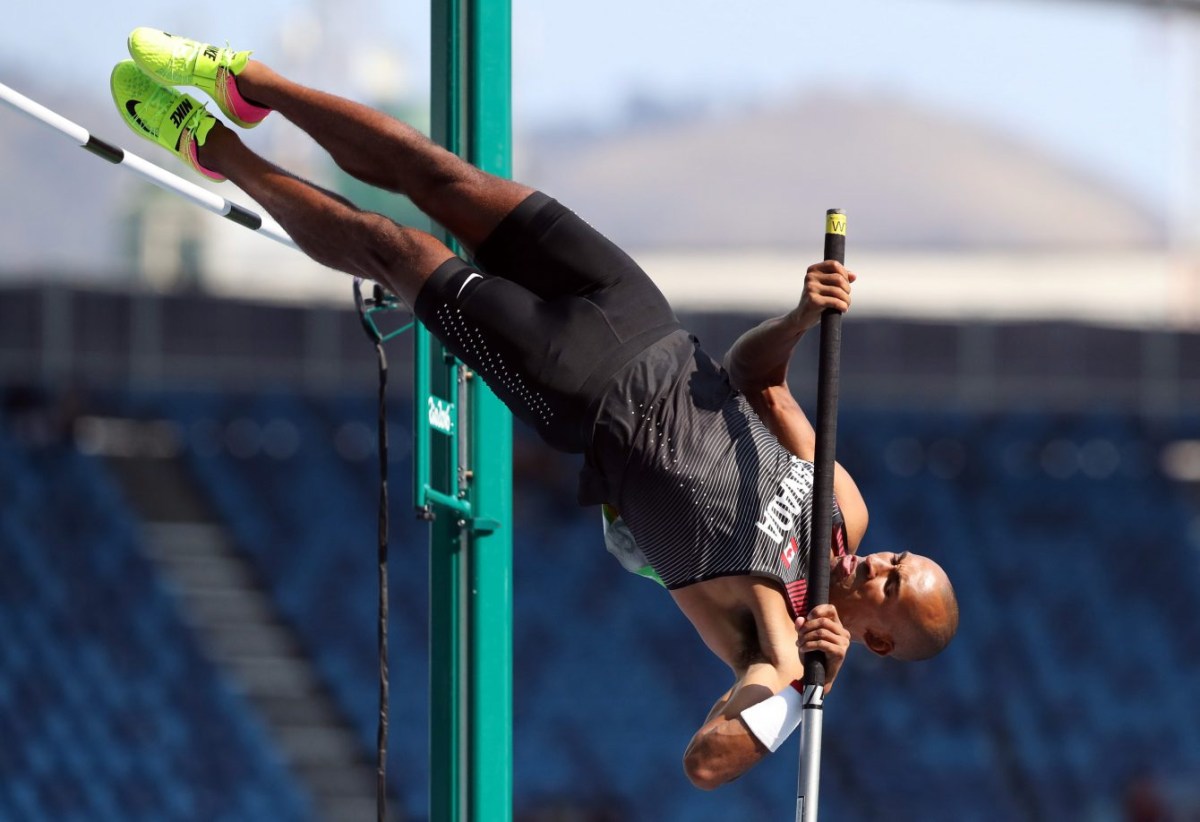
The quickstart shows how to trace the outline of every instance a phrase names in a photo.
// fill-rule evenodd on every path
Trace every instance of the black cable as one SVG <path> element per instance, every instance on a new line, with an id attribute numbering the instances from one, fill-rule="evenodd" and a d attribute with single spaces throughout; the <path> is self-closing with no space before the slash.
<path id="1" fill-rule="evenodd" d="M 389 525 L 388 502 L 388 442 L 386 393 L 388 364 L 382 340 L 375 343 L 379 366 L 378 416 L 378 440 L 380 484 L 378 523 L 378 643 L 379 669 L 379 713 L 377 735 L 377 822 L 385 822 L 387 815 L 387 771 L 386 767 L 389 721 L 389 682 L 388 637 L 389 606 L 388 597 L 388 537 Z"/>
<path id="2" fill-rule="evenodd" d="M 389 690 L 388 630 L 389 616 L 388 577 L 388 535 L 389 531 L 387 406 L 386 397 L 388 366 L 384 342 L 410 326 L 386 335 L 381 332 L 371 317 L 372 312 L 394 309 L 399 304 L 376 283 L 373 288 L 373 296 L 370 300 L 362 295 L 363 281 L 355 277 L 353 292 L 355 302 L 364 330 L 376 349 L 379 375 L 378 400 L 378 446 L 380 479 L 377 556 L 378 572 L 378 616 L 379 708 L 377 734 L 377 822 L 387 822 L 387 754 L 389 723 Z"/>

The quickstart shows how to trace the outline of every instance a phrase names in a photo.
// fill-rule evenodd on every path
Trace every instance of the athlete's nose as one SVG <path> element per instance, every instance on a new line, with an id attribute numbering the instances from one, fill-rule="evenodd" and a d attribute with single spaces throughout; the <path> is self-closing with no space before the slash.
<path id="1" fill-rule="evenodd" d="M 886 565 L 886 560 L 877 554 L 871 554 L 866 557 L 866 579 L 871 579 L 881 572 Z"/>

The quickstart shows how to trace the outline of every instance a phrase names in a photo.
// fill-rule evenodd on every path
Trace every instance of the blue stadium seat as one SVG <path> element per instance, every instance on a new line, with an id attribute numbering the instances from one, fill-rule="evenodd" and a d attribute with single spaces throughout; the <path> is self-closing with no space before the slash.
<path id="1" fill-rule="evenodd" d="M 0 501 L 0 627 L 6 639 L 0 646 L 0 734 L 15 757 L 0 754 L 0 817 L 16 819 L 119 820 L 245 818 L 240 797 L 269 796 L 279 819 L 310 819 L 307 795 L 282 768 L 268 742 L 256 735 L 256 720 L 202 657 L 163 587 L 139 553 L 135 524 L 102 465 L 63 446 L 26 446 L 0 431 L 0 450 L 6 473 L 22 491 Z"/>
<path id="2" fill-rule="evenodd" d="M 938 660 L 907 666 L 875 659 L 856 646 L 826 710 L 827 759 L 822 804 L 837 819 L 999 820 L 1114 815 L 1129 781 L 1167 755 L 1173 772 L 1200 772 L 1200 722 L 1191 704 L 1200 687 L 1200 629 L 1179 615 L 1192 613 L 1200 579 L 1192 542 L 1196 498 L 1128 451 L 1200 431 L 1200 420 L 1184 419 L 1151 432 L 1133 416 L 1111 413 L 993 415 L 890 413 L 849 409 L 840 425 L 840 456 L 859 482 L 873 514 L 865 550 L 913 549 L 938 558 L 955 582 L 963 612 L 959 639 Z M 279 768 L 255 723 L 200 659 L 153 574 L 138 558 L 132 526 L 101 465 L 64 450 L 37 454 L 0 436 L 0 534 L 6 574 L 0 574 L 0 632 L 17 640 L 0 647 L 0 736 L 22 740 L 20 762 L 0 747 L 0 813 L 28 819 L 86 811 L 90 818 L 306 818 L 306 799 Z M 602 549 L 594 510 L 568 514 L 562 498 L 572 476 L 520 477 L 516 495 L 530 517 L 515 524 L 515 804 L 526 811 L 562 798 L 620 806 L 627 819 L 769 819 L 789 814 L 796 769 L 793 744 L 729 787 L 708 795 L 689 786 L 679 765 L 683 746 L 729 678 L 660 588 L 622 572 Z M 305 645 L 368 754 L 375 741 L 374 589 L 375 464 L 338 444 L 344 425 L 374 431 L 372 397 L 311 398 L 277 391 L 243 395 L 127 394 L 112 401 L 145 416 L 171 417 L 188 436 L 187 463 Z M 427 563 L 424 528 L 410 517 L 404 453 L 393 463 L 393 786 L 408 815 L 427 814 Z M 94 773 L 101 786 L 47 797 L 42 772 Z M 233 751 L 221 761 L 182 764 L 182 752 L 228 745 Z M 295 448 L 270 451 L 262 438 L 267 430 L 296 432 Z M 72 620 L 71 608 L 109 609 L 110 619 Z M 887 457 L 897 441 L 912 451 L 910 464 Z M 51 516 L 71 499 L 79 523 Z M 397 404 L 392 424 L 406 431 L 409 411 Z M 84 751 L 67 760 L 60 751 L 69 737 Z M 199 695 L 179 696 L 182 681 L 202 683 Z"/>

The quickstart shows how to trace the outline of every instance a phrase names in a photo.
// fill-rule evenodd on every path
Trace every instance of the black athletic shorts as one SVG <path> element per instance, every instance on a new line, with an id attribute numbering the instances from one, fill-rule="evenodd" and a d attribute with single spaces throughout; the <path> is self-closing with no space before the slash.
<path id="1" fill-rule="evenodd" d="M 576 454 L 588 448 L 597 399 L 614 373 L 649 345 L 676 330 L 680 324 L 666 300 L 642 269 L 625 253 L 564 206 L 541 192 L 533 194 L 508 215 L 478 249 L 474 265 L 455 258 L 441 265 L 425 283 L 414 307 L 417 317 L 455 355 L 480 375 L 517 418 L 534 428 L 551 447 Z"/>

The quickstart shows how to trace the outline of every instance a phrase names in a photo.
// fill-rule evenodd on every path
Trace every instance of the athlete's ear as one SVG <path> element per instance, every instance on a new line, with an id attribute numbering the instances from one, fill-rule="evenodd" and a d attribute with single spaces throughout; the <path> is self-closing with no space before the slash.
<path id="1" fill-rule="evenodd" d="M 864 634 L 863 639 L 863 643 L 873 652 L 881 656 L 886 656 L 892 653 L 894 649 L 894 643 L 891 637 L 880 634 L 872 630 L 868 629 Z"/>

